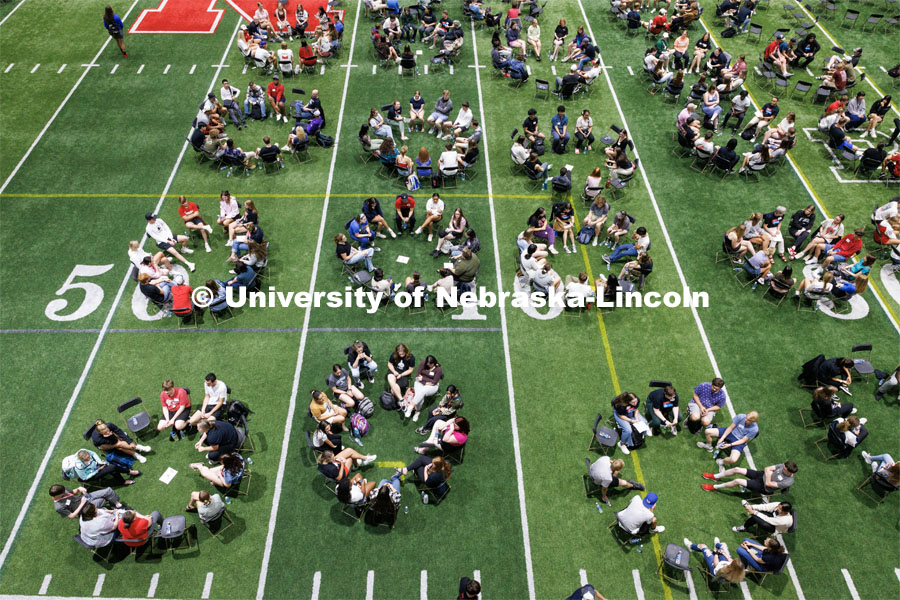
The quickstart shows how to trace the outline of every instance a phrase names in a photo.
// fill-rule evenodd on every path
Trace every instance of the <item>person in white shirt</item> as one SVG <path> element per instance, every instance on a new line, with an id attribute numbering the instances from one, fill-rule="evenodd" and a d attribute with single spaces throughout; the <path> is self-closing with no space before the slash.
<path id="1" fill-rule="evenodd" d="M 887 203 L 875 209 L 871 218 L 872 225 L 876 225 L 888 219 L 888 221 L 899 214 L 900 214 L 900 196 L 898 196 L 893 198 Z"/>
<path id="2" fill-rule="evenodd" d="M 396 40 L 402 38 L 402 27 L 396 15 L 392 15 L 385 19 L 382 25 L 382 30 L 388 39 L 388 43 L 392 43 Z"/>
<path id="3" fill-rule="evenodd" d="M 565 289 L 567 302 L 570 306 L 579 307 L 584 307 L 594 296 L 593 290 L 588 283 L 588 277 L 586 273 L 582 272 L 576 277 L 568 274 L 565 279 Z M 606 501 L 605 494 L 604 488 L 604 501 Z M 605 459 L 609 457 L 600 457 Z"/>
<path id="4" fill-rule="evenodd" d="M 444 209 L 444 203 L 440 198 L 439 193 L 434 193 L 432 197 L 426 202 L 426 218 L 422 225 L 413 232 L 413 235 L 421 234 L 423 229 L 427 227 L 429 232 L 428 238 L 428 242 L 433 242 L 433 225 L 441 220 Z"/>
<path id="5" fill-rule="evenodd" d="M 280 48 L 276 52 L 276 56 L 279 69 L 282 73 L 293 72 L 295 67 L 294 62 L 294 53 L 288 46 L 287 42 L 282 42 Z"/>
<path id="6" fill-rule="evenodd" d="M 229 225 L 239 217 L 240 213 L 240 207 L 235 197 L 231 196 L 227 189 L 220 194 L 220 204 L 219 215 L 216 222 L 223 227 L 226 235 L 228 234 Z"/>
<path id="7" fill-rule="evenodd" d="M 151 257 L 152 264 L 161 269 L 165 269 L 166 273 L 172 269 L 171 264 L 169 260 L 162 251 L 158 252 L 153 256 L 141 248 L 140 242 L 136 240 L 131 240 L 129 244 L 128 256 L 130 261 L 136 268 L 140 269 L 143 261 L 145 257 Z"/>
<path id="8" fill-rule="evenodd" d="M 212 417 L 218 419 L 223 416 L 222 409 L 226 400 L 228 386 L 223 382 L 217 379 L 214 373 L 210 373 L 205 377 L 204 388 L 204 398 L 201 409 L 197 410 L 189 419 L 189 425 L 196 425 L 200 420 Z"/>
<path id="9" fill-rule="evenodd" d="M 525 147 L 525 136 L 519 136 L 516 140 L 511 149 L 511 156 L 514 163 L 518 165 L 523 165 L 531 153 Z"/>
<path id="10" fill-rule="evenodd" d="M 847 103 L 844 114 L 850 118 L 847 128 L 854 129 L 865 123 L 867 116 L 867 111 L 864 91 L 860 91 L 856 96 Z"/>
<path id="11" fill-rule="evenodd" d="M 716 147 L 712 140 L 714 133 L 713 131 L 707 131 L 702 138 L 697 139 L 694 145 L 698 149 L 709 156 L 715 153 Z"/>
<path id="12" fill-rule="evenodd" d="M 265 67 L 269 63 L 274 63 L 273 54 L 261 46 L 258 46 L 253 49 L 251 53 L 257 67 L 261 68 Z"/>
<path id="13" fill-rule="evenodd" d="M 449 143 L 445 145 L 445 150 L 441 155 L 439 161 L 439 166 L 441 174 L 447 176 L 455 175 L 457 172 L 459 167 L 458 162 L 459 155 L 453 143 Z"/>
<path id="14" fill-rule="evenodd" d="M 181 243 L 181 252 L 189 254 L 193 253 L 193 250 L 187 247 L 189 237 L 184 235 L 174 235 L 166 223 L 151 212 L 144 214 L 147 221 L 146 231 L 147 235 L 155 240 L 158 248 L 169 253 L 176 259 L 182 261 L 192 273 L 195 269 L 195 264 L 189 261 L 175 248 L 176 244 Z"/>
<path id="15" fill-rule="evenodd" d="M 592 133 L 593 127 L 593 123 L 589 110 L 585 109 L 576 121 L 576 127 L 575 136 L 576 140 L 575 149 L 575 155 L 580 154 L 581 148 L 585 141 L 587 142 L 586 151 L 591 151 L 594 140 L 595 139 Z"/>
<path id="16" fill-rule="evenodd" d="M 445 121 L 442 125 L 445 134 L 443 139 L 446 140 L 459 136 L 470 127 L 474 117 L 473 113 L 470 109 L 468 101 L 464 101 L 454 122 L 450 123 Z"/>
<path id="17" fill-rule="evenodd" d="M 635 481 L 631 480 L 626 481 L 617 477 L 624 468 L 625 464 L 622 459 L 612 459 L 608 456 L 601 456 L 589 467 L 589 476 L 595 484 L 601 486 L 601 500 L 608 505 L 611 505 L 607 495 L 608 488 L 622 487 L 626 489 L 634 489 L 641 492 L 645 489 L 643 485 Z"/>
<path id="18" fill-rule="evenodd" d="M 220 91 L 221 101 L 223 106 L 231 117 L 233 123 L 237 126 L 240 131 L 246 124 L 239 104 L 236 98 L 240 95 L 240 90 L 230 85 L 227 79 L 223 79 Z"/>
<path id="19" fill-rule="evenodd" d="M 627 507 L 616 514 L 619 527 L 633 535 L 653 534 L 663 532 L 666 528 L 658 525 L 654 512 L 659 497 L 656 493 L 650 492 L 643 499 L 638 495 L 634 496 Z"/>
<path id="20" fill-rule="evenodd" d="M 545 262 L 540 270 L 529 273 L 532 283 L 535 287 L 536 291 L 543 292 L 548 292 L 552 288 L 558 292 L 561 285 L 561 279 L 549 262 Z"/>
<path id="21" fill-rule="evenodd" d="M 598 77 L 602 70 L 602 66 L 600 65 L 598 60 L 597 64 L 590 62 L 588 64 L 591 68 L 587 70 L 583 71 L 578 71 L 578 74 L 582 76 L 585 80 L 588 85 L 592 84 L 593 81 Z"/>

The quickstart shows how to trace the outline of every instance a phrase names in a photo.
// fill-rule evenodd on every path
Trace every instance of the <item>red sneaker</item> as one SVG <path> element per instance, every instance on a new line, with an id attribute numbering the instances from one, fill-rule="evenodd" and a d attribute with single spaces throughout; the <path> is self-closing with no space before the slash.
<path id="1" fill-rule="evenodd" d="M 702 473 L 702 477 L 705 479 L 712 480 L 716 480 L 714 474 L 710 473 Z"/>
<path id="2" fill-rule="evenodd" d="M 703 490 L 708 491 L 714 491 L 715 489 L 713 485 L 711 484 L 702 484 L 701 487 Z"/>

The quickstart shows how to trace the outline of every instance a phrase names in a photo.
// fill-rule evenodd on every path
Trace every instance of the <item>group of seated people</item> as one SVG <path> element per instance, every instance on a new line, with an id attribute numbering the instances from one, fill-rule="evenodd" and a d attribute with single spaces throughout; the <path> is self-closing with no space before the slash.
<path id="1" fill-rule="evenodd" d="M 289 50 L 284 37 L 292 41 L 297 36 L 301 42 L 297 57 L 303 64 L 308 66 L 316 64 L 317 57 L 328 60 L 340 47 L 344 30 L 344 24 L 337 14 L 329 12 L 331 5 L 319 7 L 315 17 L 318 23 L 314 28 L 310 22 L 310 15 L 302 6 L 302 2 L 298 2 L 295 13 L 294 24 L 290 22 L 286 8 L 279 3 L 272 18 L 260 3 L 250 23 L 241 26 L 238 32 L 237 45 L 242 54 L 254 68 L 264 68 L 268 70 L 294 71 L 293 52 Z M 267 48 L 270 43 L 279 43 L 282 49 L 271 52 Z"/>
<path id="2" fill-rule="evenodd" d="M 427 415 L 426 422 L 415 431 L 427 438 L 413 449 L 421 456 L 406 467 L 397 468 L 390 479 L 383 479 L 378 483 L 368 480 L 359 472 L 351 476 L 351 471 L 370 465 L 377 459 L 377 455 L 364 455 L 343 445 L 341 433 L 349 431 L 350 411 L 359 412 L 365 386 L 364 379 L 373 385 L 378 367 L 367 344 L 357 340 L 346 349 L 347 365 L 334 364 L 325 385 L 334 397 L 333 403 L 325 391 L 313 390 L 308 412 L 317 423 L 311 440 L 314 449 L 318 454 L 318 471 L 334 484 L 338 501 L 359 508 L 368 505 L 377 517 L 391 518 L 399 508 L 402 477 L 411 472 L 423 485 L 423 501 L 428 503 L 428 491 L 434 492 L 439 500 L 446 494 L 451 467 L 445 456 L 459 451 L 467 442 L 469 433 L 469 420 L 456 415 L 464 403 L 456 385 L 448 385 L 440 401 Z M 434 356 L 428 355 L 419 363 L 406 345 L 398 343 L 387 361 L 386 390 L 381 393 L 380 402 L 385 409 L 394 409 L 416 422 L 429 399 L 436 396 L 444 375 L 441 365 Z M 440 455 L 432 457 L 427 455 L 435 452 Z"/>

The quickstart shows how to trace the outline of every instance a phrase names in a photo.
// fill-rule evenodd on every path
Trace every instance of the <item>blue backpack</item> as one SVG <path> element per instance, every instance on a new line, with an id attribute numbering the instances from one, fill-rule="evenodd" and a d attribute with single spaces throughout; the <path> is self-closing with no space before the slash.
<path id="1" fill-rule="evenodd" d="M 576 237 L 577 237 L 578 242 L 585 245 L 590 244 L 595 234 L 595 227 L 588 225 L 584 225 L 579 231 Z"/>

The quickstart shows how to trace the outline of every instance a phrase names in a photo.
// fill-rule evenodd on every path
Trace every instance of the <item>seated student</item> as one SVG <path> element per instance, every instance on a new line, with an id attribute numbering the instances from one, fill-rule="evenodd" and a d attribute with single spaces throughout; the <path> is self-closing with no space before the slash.
<path id="1" fill-rule="evenodd" d="M 900 366 L 891 373 L 876 382 L 878 386 L 874 395 L 876 400 L 882 400 L 891 388 L 900 389 Z"/>
<path id="2" fill-rule="evenodd" d="M 351 448 L 345 448 L 339 453 L 335 454 L 328 449 L 319 457 L 317 470 L 326 477 L 332 481 L 339 482 L 345 478 L 349 474 L 352 469 L 369 465 L 377 459 L 377 455 L 363 455 Z"/>
<path id="3" fill-rule="evenodd" d="M 330 424 L 326 421 L 319 421 L 316 428 L 312 436 L 312 442 L 315 450 L 322 452 L 329 450 L 336 454 L 340 453 L 343 448 L 342 439 L 340 433 L 342 429 L 335 427 L 333 431 Z"/>
<path id="4" fill-rule="evenodd" d="M 244 118 L 252 118 L 254 107 L 259 107 L 261 120 L 266 118 L 266 111 L 265 92 L 262 87 L 251 81 L 248 86 L 247 93 L 244 102 Z"/>
<path id="5" fill-rule="evenodd" d="M 252 284 L 255 278 L 256 272 L 243 261 L 239 260 L 233 269 L 235 276 L 223 283 L 223 286 L 237 288 L 246 287 Z"/>
<path id="6" fill-rule="evenodd" d="M 771 276 L 770 273 L 773 263 L 764 250 L 759 250 L 748 259 L 746 268 L 750 273 L 756 277 L 753 283 L 753 289 L 756 289 L 758 284 L 765 284 Z"/>
<path id="7" fill-rule="evenodd" d="M 665 531 L 665 527 L 659 525 L 654 513 L 658 500 L 658 495 L 651 491 L 642 499 L 640 495 L 634 495 L 626 508 L 616 513 L 617 522 L 619 527 L 633 535 L 657 534 Z"/>
<path id="8" fill-rule="evenodd" d="M 138 286 L 142 294 L 152 302 L 160 307 L 164 304 L 171 301 L 171 292 L 172 282 L 167 280 L 157 279 L 155 284 L 151 282 L 151 277 L 148 273 L 144 272 L 138 275 Z"/>
<path id="9" fill-rule="evenodd" d="M 146 458 L 138 452 L 150 452 L 152 447 L 135 443 L 117 425 L 101 420 L 96 420 L 91 440 L 94 446 L 106 454 L 107 461 L 123 464 L 133 460 L 137 460 L 142 463 L 146 462 Z"/>
<path id="10" fill-rule="evenodd" d="M 376 268 L 373 273 L 371 284 L 374 292 L 382 294 L 380 303 L 385 304 L 394 299 L 394 292 L 397 286 L 390 277 L 385 277 L 383 270 L 379 268 Z"/>
<path id="11" fill-rule="evenodd" d="M 828 145 L 837 150 L 843 150 L 851 152 L 861 156 L 863 149 L 852 144 L 851 140 L 847 135 L 845 129 L 849 121 L 849 117 L 842 117 L 830 127 L 828 131 L 829 137 Z"/>
<path id="12" fill-rule="evenodd" d="M 554 271 L 552 265 L 548 262 L 544 262 L 538 270 L 527 272 L 535 291 L 540 293 L 549 294 L 551 288 L 559 292 L 561 285 L 561 279 L 558 274 Z"/>
<path id="13" fill-rule="evenodd" d="M 437 271 L 441 277 L 438 281 L 433 284 L 432 289 L 438 287 L 443 288 L 449 295 L 454 287 L 463 291 L 467 291 L 477 275 L 480 268 L 480 260 L 477 255 L 471 249 L 467 248 L 462 251 L 452 268 L 442 268 Z"/>
<path id="14" fill-rule="evenodd" d="M 797 280 L 792 277 L 792 268 L 790 264 L 786 264 L 782 270 L 774 275 L 769 281 L 770 288 L 768 293 L 778 298 L 784 297 L 793 287 Z"/>
<path id="15" fill-rule="evenodd" d="M 649 251 L 650 245 L 650 239 L 646 229 L 642 226 L 637 228 L 636 232 L 631 235 L 635 243 L 619 245 L 612 254 L 602 256 L 607 265 L 608 271 L 611 264 L 616 262 L 622 258 L 628 256 L 634 257 L 639 255 L 640 253 Z"/>
<path id="16" fill-rule="evenodd" d="M 204 398 L 201 408 L 190 417 L 189 424 L 194 426 L 203 419 L 217 419 L 222 418 L 223 414 L 222 410 L 227 397 L 228 387 L 223 381 L 217 379 L 214 373 L 210 373 L 206 375 L 204 382 Z"/>
<path id="17" fill-rule="evenodd" d="M 370 244 L 372 244 L 376 235 L 372 232 L 365 214 L 361 213 L 350 221 L 347 228 L 350 238 L 354 241 L 360 244 L 360 250 L 366 250 Z"/>
<path id="18" fill-rule="evenodd" d="M 325 381 L 326 385 L 332 392 L 336 400 L 341 404 L 341 408 L 353 408 L 356 404 L 356 402 L 364 398 L 364 394 L 354 385 L 350 381 L 350 373 L 338 364 L 334 364 L 331 372 L 327 377 Z"/>
<path id="19" fill-rule="evenodd" d="M 733 264 L 743 264 L 742 257 L 748 252 L 753 250 L 752 242 L 746 239 L 746 233 L 747 229 L 746 224 L 742 224 L 726 231 L 723 237 L 722 249 L 726 254 L 731 255 Z"/>
<path id="20" fill-rule="evenodd" d="M 751 538 L 745 538 L 738 549 L 737 554 L 745 566 L 756 571 L 767 572 L 778 572 L 784 565 L 788 558 L 785 547 L 776 539 L 769 536 L 762 544 Z"/>
<path id="21" fill-rule="evenodd" d="M 309 411 L 313 418 L 318 422 L 326 422 L 332 424 L 343 424 L 348 414 L 347 410 L 340 406 L 335 407 L 325 394 L 317 390 L 312 390 L 311 393 L 312 398 L 309 407 Z"/>
<path id="22" fill-rule="evenodd" d="M 438 448 L 446 453 L 465 445 L 467 441 L 470 429 L 468 421 L 463 417 L 456 417 L 445 420 L 436 420 L 432 426 L 430 434 L 427 439 L 413 449 L 420 454 L 425 454 L 430 450 Z"/>
<path id="23" fill-rule="evenodd" d="M 589 467 L 589 476 L 594 484 L 601 486 L 601 501 L 609 505 L 610 503 L 607 494 L 609 488 L 614 488 L 618 487 L 640 491 L 645 489 L 643 485 L 633 480 L 622 480 L 618 476 L 625 466 L 623 459 L 617 459 L 611 460 L 609 456 L 601 456 Z"/>
<path id="24" fill-rule="evenodd" d="M 443 377 L 443 372 L 441 366 L 433 355 L 429 355 L 418 365 L 416 377 L 413 388 L 414 393 L 412 398 L 404 398 L 401 405 L 405 417 L 408 418 L 413 415 L 412 421 L 417 421 L 419 414 L 426 398 L 433 396 L 437 393 L 440 381 Z"/>
<path id="25" fill-rule="evenodd" d="M 263 136 L 264 147 L 257 148 L 256 155 L 263 163 L 273 163 L 278 162 L 282 168 L 284 165 L 283 159 L 281 156 L 281 151 L 278 145 L 272 143 L 269 136 Z"/>
<path id="26" fill-rule="evenodd" d="M 363 505 L 370 494 L 374 491 L 376 483 L 374 481 L 370 482 L 363 477 L 361 473 L 357 473 L 351 478 L 343 478 L 337 483 L 336 490 L 337 499 L 344 504 L 355 506 Z"/>
<path id="27" fill-rule="evenodd" d="M 663 427 L 669 428 L 673 435 L 677 435 L 677 427 L 679 420 L 679 397 L 675 388 L 671 385 L 666 385 L 665 387 L 657 388 L 648 395 L 646 404 L 647 416 L 651 429 L 659 429 Z"/>
<path id="28" fill-rule="evenodd" d="M 871 465 L 873 475 L 877 476 L 890 485 L 897 489 L 900 489 L 900 462 L 895 462 L 889 454 L 872 455 L 862 450 L 861 454 L 866 463 Z"/>
<path id="29" fill-rule="evenodd" d="M 184 432 L 190 416 L 190 400 L 184 388 L 176 388 L 172 380 L 168 379 L 163 382 L 160 397 L 162 408 L 162 415 L 157 426 L 158 431 L 162 431 L 171 427 L 170 436 L 171 441 L 184 438 Z"/>
<path id="30" fill-rule="evenodd" d="M 726 403 L 726 396 L 723 390 L 724 382 L 722 378 L 716 377 L 710 382 L 704 382 L 694 388 L 693 395 L 688 407 L 689 416 L 687 424 L 690 432 L 695 434 L 700 430 L 701 426 L 706 427 L 711 424 L 716 412 L 720 410 Z"/>
<path id="31" fill-rule="evenodd" d="M 852 382 L 852 377 L 851 370 L 854 364 L 852 359 L 842 357 L 834 357 L 820 362 L 817 373 L 817 381 L 822 385 L 830 385 L 842 389 L 846 392 Z"/>
<path id="32" fill-rule="evenodd" d="M 73 490 L 68 489 L 58 484 L 52 484 L 48 490 L 54 504 L 54 509 L 61 517 L 71 519 L 78 518 L 85 505 L 91 504 L 98 508 L 103 508 L 108 504 L 112 507 L 118 509 L 123 507 L 120 499 L 113 489 L 109 487 L 89 492 L 83 487 L 79 487 Z"/>
<path id="33" fill-rule="evenodd" d="M 398 474 L 405 475 L 411 472 L 427 488 L 434 491 L 441 497 L 447 490 L 446 482 L 452 474 L 451 464 L 442 457 L 436 457 L 420 456 L 406 467 L 396 468 Z"/>
<path id="34" fill-rule="evenodd" d="M 834 276 L 832 271 L 826 271 L 819 279 L 814 273 L 812 278 L 804 278 L 795 292 L 795 296 L 801 296 L 813 300 L 818 300 L 826 296 L 832 292 L 834 286 L 833 282 Z"/>
<path id="35" fill-rule="evenodd" d="M 347 241 L 347 237 L 344 234 L 340 233 L 335 235 L 333 240 L 336 245 L 336 255 L 345 265 L 353 265 L 364 261 L 367 271 L 371 272 L 374 271 L 374 266 L 371 260 L 375 250 L 374 248 L 357 249 L 352 247 Z"/>
<path id="36" fill-rule="evenodd" d="M 697 446 L 717 455 L 719 450 L 729 450 L 729 454 L 726 458 L 715 461 L 721 466 L 727 464 L 733 464 L 737 462 L 746 444 L 757 436 L 759 432 L 758 422 L 758 414 L 755 410 L 744 414 L 739 414 L 734 417 L 731 424 L 726 428 L 716 428 L 710 427 L 705 430 L 706 443 L 697 442 Z M 719 438 L 719 442 L 713 447 L 712 442 L 714 438 Z"/>
<path id="37" fill-rule="evenodd" d="M 386 479 L 380 480 L 378 484 L 374 486 L 367 496 L 371 504 L 370 512 L 376 523 L 386 522 L 391 524 L 398 513 L 401 501 L 401 475 L 395 472 L 394 476 L 390 480 Z"/>
<path id="38" fill-rule="evenodd" d="M 847 418 L 838 418 L 834 420 L 830 426 L 834 431 L 846 448 L 855 448 L 859 442 L 866 436 L 867 432 L 864 426 L 867 421 L 867 418 L 859 418 L 854 415 Z"/>
<path id="39" fill-rule="evenodd" d="M 741 504 L 750 516 L 743 525 L 731 528 L 735 532 L 743 532 L 755 526 L 767 533 L 786 533 L 794 523 L 792 512 L 792 505 L 788 502 L 772 502 L 752 505 L 742 499 Z"/>
<path id="40" fill-rule="evenodd" d="M 416 429 L 416 433 L 423 435 L 429 435 L 437 421 L 452 421 L 455 416 L 462 405 L 463 401 L 456 386 L 452 384 L 448 386 L 445 394 L 437 407 L 432 410 L 428 419 L 424 425 Z"/>
<path id="41" fill-rule="evenodd" d="M 434 224 L 440 222 L 442 219 L 445 206 L 438 193 L 433 193 L 432 197 L 426 202 L 425 211 L 426 209 L 426 220 L 410 235 L 417 235 L 421 234 L 423 229 L 427 227 L 429 232 L 428 239 L 429 243 L 433 241 L 433 230 Z"/>
<path id="42" fill-rule="evenodd" d="M 727 544 L 719 542 L 719 538 L 715 538 L 714 543 L 714 550 L 712 550 L 704 544 L 694 544 L 688 538 L 684 538 L 683 543 L 692 551 L 701 553 L 704 557 L 708 570 L 714 576 L 725 580 L 732 583 L 738 583 L 743 581 L 745 577 L 745 568 L 743 563 L 739 560 L 731 557 Z"/>
<path id="43" fill-rule="evenodd" d="M 122 511 L 97 508 L 93 503 L 86 503 L 80 513 L 80 536 L 85 545 L 92 548 L 99 548 L 106 547 L 114 541 L 120 516 Z"/>
<path id="44" fill-rule="evenodd" d="M 702 484 L 702 490 L 711 491 L 739 486 L 743 492 L 748 490 L 756 494 L 769 496 L 781 490 L 788 490 L 794 484 L 794 476 L 798 470 L 797 464 L 792 461 L 787 461 L 782 464 L 768 466 L 762 471 L 738 467 L 734 467 L 718 473 L 703 473 L 702 477 L 708 480 L 719 481 L 724 477 L 730 477 L 736 475 L 744 476 L 730 481 L 713 484 Z"/>
<path id="45" fill-rule="evenodd" d="M 829 385 L 824 386 L 820 386 L 814 390 L 813 399 L 810 406 L 814 414 L 821 419 L 833 419 L 839 417 L 847 417 L 858 412 L 852 403 L 840 403 L 837 393 L 839 388 Z"/>
<path id="46" fill-rule="evenodd" d="M 409 385 L 409 378 L 412 374 L 416 365 L 414 356 L 405 344 L 398 344 L 389 359 L 387 379 L 390 390 L 396 400 L 400 401 Z"/>
<path id="47" fill-rule="evenodd" d="M 122 514 L 117 527 L 121 542 L 130 547 L 141 547 L 148 543 L 152 534 L 161 527 L 163 517 L 159 511 L 154 511 L 149 515 L 144 515 L 133 510 L 126 510 Z"/>
<path id="48" fill-rule="evenodd" d="M 134 479 L 124 480 L 121 474 L 125 473 L 134 477 L 139 476 L 141 472 L 127 467 L 123 464 L 109 460 L 104 461 L 95 452 L 85 449 L 81 449 L 75 454 L 62 458 L 62 472 L 70 479 L 76 479 L 81 482 L 94 481 L 98 482 L 105 477 L 110 477 L 114 485 L 131 485 L 135 483 Z"/>
<path id="49" fill-rule="evenodd" d="M 640 281 L 643 276 L 644 280 L 653 270 L 653 262 L 648 252 L 641 251 L 636 260 L 626 262 L 623 266 L 618 277 L 619 280 L 628 283 L 635 281 Z"/>
<path id="50" fill-rule="evenodd" d="M 553 140 L 552 147 L 553 152 L 557 154 L 564 154 L 566 146 L 570 139 L 570 135 L 568 132 L 568 118 L 566 114 L 566 107 L 563 105 L 559 105 L 556 113 L 551 120 L 551 128 Z"/>
<path id="51" fill-rule="evenodd" d="M 860 137 L 864 138 L 870 135 L 875 140 L 877 136 L 876 128 L 883 120 L 885 116 L 891 109 L 891 96 L 887 95 L 878 100 L 871 106 L 867 117 L 868 123 L 866 128 Z"/>
<path id="52" fill-rule="evenodd" d="M 579 307 L 586 306 L 595 299 L 594 291 L 588 282 L 588 274 L 582 271 L 577 277 L 570 275 L 566 275 L 565 282 L 565 292 L 567 305 L 571 307 Z"/>
<path id="53" fill-rule="evenodd" d="M 624 454 L 630 454 L 630 449 L 634 447 L 634 431 L 644 432 L 649 436 L 653 436 L 647 422 L 638 409 L 641 400 L 634 394 L 629 392 L 624 392 L 613 399 L 614 418 L 621 431 L 621 441 L 617 444 Z"/>
<path id="54" fill-rule="evenodd" d="M 859 228 L 853 231 L 853 233 L 846 235 L 837 242 L 833 244 L 826 244 L 815 249 L 812 257 L 806 260 L 807 264 L 815 264 L 818 260 L 819 256 L 825 256 L 823 267 L 827 267 L 833 262 L 843 262 L 858 252 L 862 249 L 862 238 L 865 229 Z"/>
<path id="55" fill-rule="evenodd" d="M 772 155 L 767 145 L 759 145 L 751 152 L 744 153 L 744 158 L 738 173 L 743 174 L 749 170 L 757 170 L 752 167 L 768 164 L 772 159 Z"/>
<path id="56" fill-rule="evenodd" d="M 788 254 L 791 260 L 795 259 L 797 253 L 804 241 L 808 238 L 815 220 L 815 206 L 811 204 L 805 208 L 797 211 L 792 215 L 789 225 L 789 234 L 794 237 L 794 244 L 788 248 Z"/>
<path id="57" fill-rule="evenodd" d="M 377 370 L 378 366 L 372 358 L 370 348 L 363 342 L 356 339 L 347 350 L 348 362 L 348 366 L 351 374 L 355 380 L 358 388 L 363 389 L 364 385 L 361 380 L 361 369 L 366 369 L 369 383 L 374 383 L 374 375 Z"/>
<path id="58" fill-rule="evenodd" d="M 838 267 L 837 271 L 841 279 L 849 281 L 853 281 L 857 278 L 864 275 L 868 277 L 870 273 L 872 265 L 874 265 L 876 258 L 873 254 L 866 254 L 863 259 L 857 261 L 852 265 L 843 264 Z"/>
<path id="59" fill-rule="evenodd" d="M 214 419 L 203 419 L 196 424 L 201 437 L 194 445 L 198 452 L 206 454 L 207 459 L 213 462 L 218 462 L 220 456 L 232 452 L 241 445 L 243 437 L 233 425 L 227 421 L 218 421 Z"/>
<path id="60" fill-rule="evenodd" d="M 474 229 L 468 229 L 465 234 L 465 240 L 463 240 L 461 244 L 454 244 L 450 246 L 450 253 L 451 261 L 460 260 L 462 257 L 462 252 L 467 249 L 471 251 L 473 254 L 477 254 L 481 248 L 481 244 Z"/>
<path id="61" fill-rule="evenodd" d="M 225 503 L 218 493 L 211 495 L 207 490 L 196 491 L 191 493 L 189 504 L 184 509 L 188 512 L 197 512 L 202 523 L 212 523 L 221 517 L 226 509 Z"/>
<path id="62" fill-rule="evenodd" d="M 200 475 L 209 481 L 214 485 L 221 487 L 228 488 L 232 485 L 239 485 L 240 481 L 243 476 L 245 467 L 245 460 L 239 453 L 223 453 L 219 458 L 219 465 L 212 467 L 208 467 L 202 463 L 193 463 L 189 465 L 191 469 L 198 471 Z"/>

